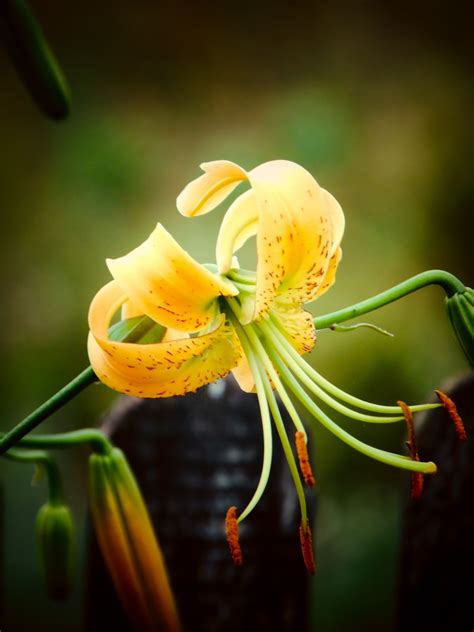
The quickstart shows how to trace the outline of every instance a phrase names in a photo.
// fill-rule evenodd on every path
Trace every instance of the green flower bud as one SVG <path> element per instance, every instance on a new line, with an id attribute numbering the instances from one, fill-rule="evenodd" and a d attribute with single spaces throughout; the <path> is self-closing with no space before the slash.
<path id="1" fill-rule="evenodd" d="M 474 290 L 470 288 L 466 288 L 464 292 L 459 292 L 447 299 L 446 304 L 449 317 L 458 340 L 471 367 L 474 368 Z"/>
<path id="2" fill-rule="evenodd" d="M 40 563 L 43 570 L 47 593 L 53 600 L 65 600 L 70 593 L 72 585 L 73 565 L 74 527 L 72 516 L 69 507 L 61 503 L 48 503 L 41 507 L 36 520 L 36 534 Z"/>

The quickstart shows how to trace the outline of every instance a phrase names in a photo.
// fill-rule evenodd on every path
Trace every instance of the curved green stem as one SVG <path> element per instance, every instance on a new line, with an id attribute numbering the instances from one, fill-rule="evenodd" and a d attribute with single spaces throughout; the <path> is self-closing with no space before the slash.
<path id="1" fill-rule="evenodd" d="M 55 449 L 73 447 L 80 445 L 89 445 L 92 450 L 96 453 L 106 455 L 112 451 L 113 446 L 102 431 L 92 428 L 87 428 L 64 433 L 27 436 L 22 438 L 19 443 L 22 448 L 38 448 Z M 4 455 L 7 456 L 10 454 L 11 449 Z M 4 435 L 0 434 L 0 438 Z"/>
<path id="2" fill-rule="evenodd" d="M 24 463 L 30 463 L 44 467 L 48 477 L 49 499 L 52 504 L 59 504 L 63 503 L 63 493 L 62 482 L 58 466 L 56 460 L 43 450 L 39 450 L 24 452 L 26 451 L 15 449 L 11 449 L 4 455 L 11 460 Z"/>
<path id="3" fill-rule="evenodd" d="M 430 285 L 438 285 L 443 288 L 448 298 L 459 292 L 464 292 L 466 288 L 455 276 L 445 271 L 439 270 L 430 270 L 419 274 L 385 291 L 370 298 L 343 309 L 318 317 L 314 318 L 314 324 L 317 329 L 324 329 L 336 324 L 355 318 L 372 311 L 397 300 L 413 292 Z"/>

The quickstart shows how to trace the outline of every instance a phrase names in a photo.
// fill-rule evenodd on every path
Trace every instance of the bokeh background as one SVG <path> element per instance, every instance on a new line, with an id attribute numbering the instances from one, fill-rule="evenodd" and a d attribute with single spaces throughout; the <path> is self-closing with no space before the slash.
<path id="1" fill-rule="evenodd" d="M 448 269 L 472 286 L 473 140 L 473 98 L 470 25 L 462 3 L 360 2 L 184 2 L 36 0 L 33 4 L 73 89 L 71 118 L 54 124 L 37 111 L 3 53 L 0 57 L 0 252 L 3 272 L 2 331 L 2 430 L 10 427 L 86 365 L 87 308 L 92 295 L 109 277 L 103 259 L 123 254 L 145 239 L 158 220 L 199 260 L 213 261 L 211 248 L 222 212 L 191 221 L 177 214 L 174 199 L 184 185 L 198 174 L 198 163 L 224 157 L 250 168 L 268 159 L 285 158 L 301 163 L 342 203 L 347 219 L 343 258 L 335 287 L 313 306 L 317 315 L 371 295 L 419 271 L 435 267 Z M 390 630 L 393 619 L 401 518 L 409 484 L 407 475 L 360 457 L 321 429 L 316 432 L 313 447 L 320 493 L 315 539 L 319 566 L 312 588 L 312 630 Z M 446 377 L 467 369 L 444 314 L 441 290 L 427 289 L 371 316 L 369 320 L 395 333 L 393 340 L 361 329 L 353 333 L 321 332 L 312 360 L 324 375 L 356 395 L 380 402 L 423 401 Z M 31 467 L 1 461 L 5 508 L 2 550 L 3 617 L 5 630 L 83 630 L 82 582 L 64 606 L 45 601 L 34 549 L 34 517 L 45 496 L 44 482 L 31 486 Z M 115 396 L 103 387 L 93 387 L 41 426 L 44 431 L 65 430 L 96 424 Z M 77 519 L 79 576 L 84 557 L 85 453 L 74 451 L 61 456 L 70 501 Z M 404 433 L 403 426 L 377 428 L 360 425 L 358 436 L 381 447 L 400 451 Z"/>

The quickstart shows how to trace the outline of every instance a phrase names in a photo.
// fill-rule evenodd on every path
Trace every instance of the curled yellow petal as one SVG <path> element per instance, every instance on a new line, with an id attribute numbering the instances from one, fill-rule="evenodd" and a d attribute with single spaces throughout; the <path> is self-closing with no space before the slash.
<path id="1" fill-rule="evenodd" d="M 178 199 L 178 208 L 184 214 L 190 216 L 210 211 L 227 196 L 239 181 L 247 180 L 251 188 L 238 197 L 229 208 L 223 220 L 217 242 L 216 255 L 219 272 L 224 275 L 231 269 L 233 254 L 252 236 L 257 235 L 257 276 L 254 311 L 249 316 L 249 322 L 263 316 L 270 308 L 277 297 L 282 296 L 287 303 L 296 305 L 314 300 L 323 284 L 327 288 L 333 278 L 339 260 L 336 255 L 344 230 L 344 215 L 338 202 L 316 182 L 309 172 L 296 163 L 283 160 L 266 162 L 247 172 L 230 161 L 218 161 L 202 165 L 207 173 L 188 185 Z"/>
<path id="2" fill-rule="evenodd" d="M 335 230 L 338 218 L 333 219 L 337 207 L 328 198 L 326 193 L 306 170 L 294 163 L 286 161 L 274 161 L 260 166 L 250 172 L 249 178 L 258 200 L 259 214 L 259 225 L 257 235 L 257 252 L 258 256 L 256 302 L 254 319 L 266 313 L 277 296 L 282 296 L 287 303 L 302 304 L 314 299 L 328 269 L 331 252 L 340 236 Z"/>
<path id="3" fill-rule="evenodd" d="M 316 296 L 317 298 L 323 294 L 332 286 L 335 281 L 336 276 L 337 268 L 342 258 L 342 251 L 340 247 L 338 247 L 330 259 L 328 268 L 325 276 L 322 283 L 318 289 Z"/>
<path id="4" fill-rule="evenodd" d="M 143 310 L 134 305 L 130 300 L 126 300 L 121 307 L 121 319 L 124 320 L 144 315 Z"/>
<path id="5" fill-rule="evenodd" d="M 219 296 L 234 296 L 238 293 L 233 285 L 213 274 L 194 260 L 173 238 L 160 223 L 147 240 L 128 254 L 120 258 L 106 261 L 115 280 L 136 310 L 165 326 L 183 331 L 192 332 L 204 329 L 215 316 L 215 306 L 214 299 Z"/>
<path id="6" fill-rule="evenodd" d="M 206 173 L 189 183 L 177 198 L 177 207 L 180 213 L 186 216 L 191 217 L 207 213 L 211 211 L 225 199 L 235 188 L 240 182 L 246 179 L 246 171 L 231 161 L 220 160 L 207 163 L 203 163 L 199 166 Z"/>
<path id="7" fill-rule="evenodd" d="M 314 347 L 316 340 L 316 332 L 313 321 L 313 316 L 308 312 L 297 306 L 284 303 L 281 299 L 277 299 L 272 310 L 273 316 L 277 318 L 283 326 L 284 334 L 295 349 L 301 355 L 310 352 Z"/>
<path id="8" fill-rule="evenodd" d="M 257 233 L 258 229 L 259 212 L 256 197 L 254 191 L 250 189 L 239 196 L 228 209 L 223 219 L 220 229 L 216 249 L 216 259 L 219 271 L 223 274 L 228 272 L 232 268 L 233 253 L 240 249 L 248 239 Z"/>
<path id="9" fill-rule="evenodd" d="M 255 382 L 250 366 L 246 357 L 243 351 L 237 366 L 232 369 L 232 374 L 237 382 L 242 391 L 249 393 L 255 392 Z"/>
<path id="10" fill-rule="evenodd" d="M 341 243 L 345 227 L 345 217 L 342 208 L 338 202 L 329 192 L 324 189 L 322 189 L 327 207 L 328 206 L 333 235 L 332 246 L 330 249 L 330 255 L 332 257 Z"/>
<path id="11" fill-rule="evenodd" d="M 108 339 L 108 330 L 112 317 L 127 298 L 117 282 L 112 281 L 100 290 L 92 301 L 89 312 L 89 326 L 88 351 L 91 364 L 98 378 L 109 387 L 122 393 L 139 397 L 157 398 L 183 394 L 194 391 L 202 386 L 225 376 L 238 362 L 240 355 L 239 347 L 234 330 L 226 321 L 224 315 L 218 318 L 216 327 L 209 333 L 199 336 L 176 339 L 175 334 L 172 339 L 160 343 L 138 344 L 113 341 Z"/>

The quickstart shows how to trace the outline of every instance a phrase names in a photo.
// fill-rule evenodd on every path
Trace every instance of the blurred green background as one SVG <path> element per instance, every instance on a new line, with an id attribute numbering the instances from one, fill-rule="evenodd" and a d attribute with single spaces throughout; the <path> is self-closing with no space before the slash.
<path id="1" fill-rule="evenodd" d="M 175 197 L 187 182 L 198 175 L 198 163 L 224 157 L 250 168 L 266 160 L 285 158 L 301 163 L 339 200 L 346 213 L 344 256 L 335 287 L 312 307 L 317 315 L 374 294 L 413 274 L 432 267 L 446 268 L 472 286 L 473 104 L 469 24 L 461 3 L 299 2 L 129 2 L 32 1 L 73 89 L 72 117 L 61 123 L 48 122 L 35 108 L 4 54 L 0 57 L 0 232 L 4 299 L 0 315 L 2 336 L 2 429 L 9 428 L 86 365 L 87 308 L 92 295 L 109 277 L 103 259 L 123 254 L 145 239 L 158 220 L 200 261 L 213 261 L 212 245 L 222 212 L 191 221 L 175 212 Z M 410 477 L 355 454 L 323 430 L 317 431 L 313 451 L 321 497 L 315 537 L 319 567 L 313 587 L 313 627 L 318 630 L 390 630 L 393 614 L 401 517 Z M 322 373 L 348 391 L 377 402 L 422 401 L 448 376 L 468 368 L 444 316 L 441 290 L 429 289 L 372 315 L 369 320 L 395 333 L 394 340 L 369 332 L 321 333 L 311 359 Z M 52 605 L 45 600 L 35 558 L 33 522 L 45 495 L 44 484 L 31 487 L 31 468 L 1 461 L 7 511 L 4 522 L 4 626 L 9 632 L 32 629 L 81 631 L 81 584 L 67 605 Z M 115 396 L 103 387 L 92 387 L 42 426 L 43 431 L 66 430 L 95 424 Z M 82 544 L 85 501 L 85 455 L 77 452 L 61 455 Z M 369 428 L 361 424 L 357 436 L 386 449 L 401 450 L 404 427 Z M 77 554 L 79 566 L 84 558 L 80 545 Z"/>

